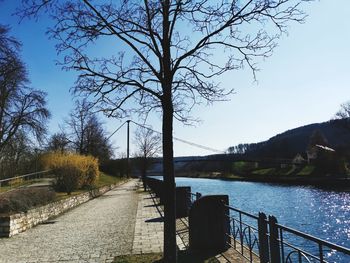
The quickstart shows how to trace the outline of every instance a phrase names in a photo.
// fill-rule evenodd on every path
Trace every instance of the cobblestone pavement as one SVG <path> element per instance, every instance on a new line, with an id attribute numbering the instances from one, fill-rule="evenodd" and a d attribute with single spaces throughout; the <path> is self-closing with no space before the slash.
<path id="1" fill-rule="evenodd" d="M 138 208 L 136 218 L 132 254 L 154 253 L 158 253 L 162 252 L 163 240 L 163 218 L 159 212 L 157 211 L 157 207 L 149 193 L 143 193 L 139 195 Z"/>
<path id="2" fill-rule="evenodd" d="M 89 262 L 112 262 L 114 257 L 119 255 L 131 253 L 133 241 L 138 198 L 138 193 L 134 190 L 137 184 L 137 180 L 132 180 L 127 183 L 120 186 L 100 197 L 92 200 L 50 221 L 19 234 L 10 238 L 0 238 L 0 263 L 41 262 L 68 262 L 72 263 Z"/>
<path id="3" fill-rule="evenodd" d="M 163 252 L 163 242 L 164 238 L 163 227 L 163 214 L 162 207 L 158 205 L 158 200 L 152 197 L 151 193 L 143 193 L 139 195 L 138 207 L 135 226 L 133 247 L 132 254 L 157 253 Z M 177 243 L 179 248 L 181 249 L 185 247 L 182 242 L 179 236 L 177 236 Z"/>

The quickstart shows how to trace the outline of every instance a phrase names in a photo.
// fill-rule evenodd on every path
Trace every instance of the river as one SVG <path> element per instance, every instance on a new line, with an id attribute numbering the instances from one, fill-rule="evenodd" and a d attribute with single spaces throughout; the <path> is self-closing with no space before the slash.
<path id="1" fill-rule="evenodd" d="M 191 186 L 191 192 L 199 192 L 204 195 L 211 194 L 225 194 L 229 195 L 230 206 L 237 208 L 255 215 L 260 211 L 269 215 L 273 215 L 277 218 L 279 223 L 296 229 L 342 246 L 350 248 L 350 190 L 345 190 L 341 191 L 335 190 L 324 189 L 311 186 L 295 186 L 266 183 L 221 180 L 211 179 L 176 178 L 176 186 Z M 340 259 L 339 262 L 346 262 Z"/>

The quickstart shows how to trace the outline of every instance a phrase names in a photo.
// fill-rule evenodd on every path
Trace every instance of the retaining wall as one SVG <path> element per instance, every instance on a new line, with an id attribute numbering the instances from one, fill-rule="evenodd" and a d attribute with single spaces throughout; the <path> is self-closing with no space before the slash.
<path id="1" fill-rule="evenodd" d="M 74 196 L 52 203 L 36 208 L 31 209 L 26 212 L 23 212 L 10 215 L 0 215 L 0 237 L 10 237 L 24 231 L 37 225 L 43 222 L 64 212 L 103 194 L 112 189 L 118 185 L 111 185 L 107 186 Z"/>

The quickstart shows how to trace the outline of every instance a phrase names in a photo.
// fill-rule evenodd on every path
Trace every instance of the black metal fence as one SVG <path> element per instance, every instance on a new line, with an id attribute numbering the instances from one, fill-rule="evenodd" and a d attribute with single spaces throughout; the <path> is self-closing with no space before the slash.
<path id="1" fill-rule="evenodd" d="M 270 238 L 276 240 L 276 246 L 275 250 L 281 252 L 281 254 L 276 254 L 276 260 L 273 262 L 337 262 L 350 263 L 350 249 L 343 247 L 321 239 L 286 226 L 277 223 L 275 218 L 270 216 L 268 220 L 270 227 L 270 234 L 272 231 L 275 234 L 271 238 L 271 233 Z M 292 241 L 297 239 L 302 240 L 294 242 L 303 244 L 302 248 L 298 247 L 298 244 L 293 244 Z M 277 260 L 281 257 L 281 261 Z"/>
<path id="2" fill-rule="evenodd" d="M 227 215 L 229 218 L 231 226 L 231 233 L 227 233 L 231 239 L 231 247 L 239 252 L 243 257 L 252 262 L 254 257 L 259 257 L 259 253 L 261 245 L 259 241 L 259 218 L 253 215 L 235 208 L 228 206 L 229 211 L 229 215 Z"/>
<path id="3" fill-rule="evenodd" d="M 227 233 L 231 238 L 231 247 L 237 251 L 250 262 L 255 261 L 277 263 L 284 262 L 288 263 L 293 262 L 342 262 L 346 263 L 350 262 L 350 249 L 329 242 L 278 223 L 276 217 L 270 216 L 267 218 L 265 214 L 261 212 L 256 216 L 235 208 L 229 207 L 230 213 L 231 233 Z"/>

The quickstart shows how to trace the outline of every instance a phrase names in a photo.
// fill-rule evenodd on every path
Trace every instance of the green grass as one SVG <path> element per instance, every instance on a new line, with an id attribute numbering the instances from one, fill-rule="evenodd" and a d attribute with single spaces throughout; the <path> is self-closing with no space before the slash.
<path id="1" fill-rule="evenodd" d="M 257 168 L 258 166 L 259 165 L 255 162 L 250 162 L 240 161 L 236 161 L 238 162 L 233 162 L 232 167 L 232 171 L 235 173 L 242 174 L 246 174 L 246 173 L 251 171 Z"/>
<path id="2" fill-rule="evenodd" d="M 150 253 L 152 254 L 132 255 L 119 256 L 115 258 L 113 263 L 162 263 L 162 254 L 158 253 Z M 194 254 L 187 251 L 179 251 L 178 254 L 178 263 L 217 263 L 218 261 L 216 258 L 211 255 Z"/>
<path id="3" fill-rule="evenodd" d="M 237 161 L 239 162 L 234 162 L 233 164 L 233 168 L 237 169 L 241 169 L 246 166 L 246 162 L 242 161 Z"/>
<path id="4" fill-rule="evenodd" d="M 289 176 L 289 175 L 293 175 L 296 171 L 297 170 L 296 166 L 292 166 L 285 169 L 287 170 L 284 172 L 284 175 Z"/>
<path id="5" fill-rule="evenodd" d="M 126 178 L 120 177 L 116 177 L 109 175 L 106 174 L 102 172 L 100 172 L 100 175 L 94 184 L 95 187 L 97 188 L 113 184 L 118 184 L 123 182 L 127 179 Z"/>
<path id="6" fill-rule="evenodd" d="M 287 165 L 286 167 L 280 168 L 269 168 L 259 169 L 252 172 L 253 175 L 273 176 L 292 176 L 294 175 L 296 171 L 296 167 L 292 165 Z"/>
<path id="7" fill-rule="evenodd" d="M 0 188 L 0 193 L 2 192 L 6 192 L 8 191 L 19 187 L 28 185 L 40 182 L 42 181 L 39 179 L 32 179 L 30 180 L 22 180 L 17 182 L 19 183 L 13 183 L 12 185 L 8 185 L 4 186 L 2 185 Z"/>
<path id="8" fill-rule="evenodd" d="M 316 168 L 312 165 L 306 165 L 301 171 L 296 174 L 299 176 L 307 176 L 312 174 L 315 169 Z"/>
<path id="9" fill-rule="evenodd" d="M 266 169 L 261 169 L 253 171 L 252 174 L 257 175 L 272 175 L 276 173 L 276 168 L 264 168 Z"/>

